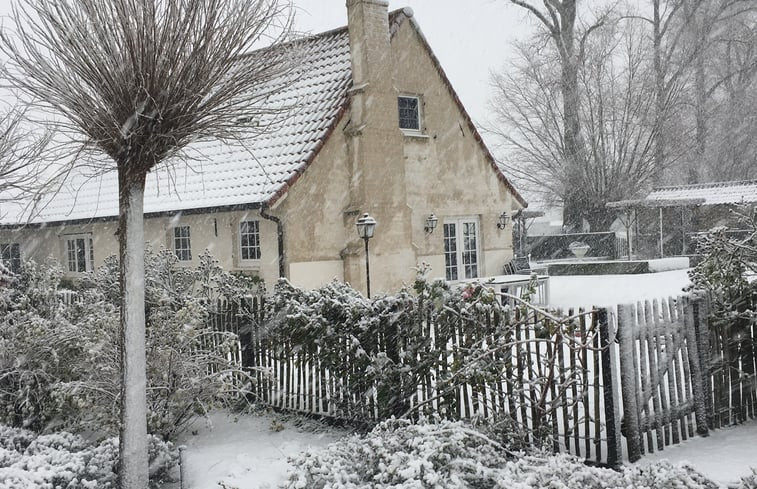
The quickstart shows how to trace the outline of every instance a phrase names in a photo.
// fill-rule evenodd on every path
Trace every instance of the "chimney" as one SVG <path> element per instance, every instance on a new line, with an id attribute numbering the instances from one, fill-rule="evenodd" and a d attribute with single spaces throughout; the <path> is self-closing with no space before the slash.
<path id="1" fill-rule="evenodd" d="M 388 15 L 388 0 L 347 0 L 348 21 L 353 79 L 353 87 L 360 89 L 374 84 L 371 90 L 383 91 L 391 85 L 391 64 L 390 37 Z M 374 86 L 382 83 L 388 84 L 384 87 Z"/>
<path id="2" fill-rule="evenodd" d="M 349 243 L 344 262 L 344 279 L 360 290 L 365 290 L 364 255 L 361 243 L 355 231 L 355 221 L 362 213 L 369 212 L 379 223 L 379 227 L 370 244 L 371 259 L 376 261 L 381 272 L 373 277 L 371 290 L 387 292 L 391 290 L 385 285 L 412 281 L 412 268 L 417 264 L 414 250 L 397 243 L 412 243 L 411 210 L 407 205 L 407 187 L 405 177 L 404 138 L 399 126 L 397 98 L 398 93 L 393 80 L 394 72 L 387 0 L 347 0 L 348 21 L 353 83 L 350 93 L 350 122 L 344 130 L 348 141 L 348 157 L 351 179 L 349 204 L 345 212 L 345 227 Z"/>

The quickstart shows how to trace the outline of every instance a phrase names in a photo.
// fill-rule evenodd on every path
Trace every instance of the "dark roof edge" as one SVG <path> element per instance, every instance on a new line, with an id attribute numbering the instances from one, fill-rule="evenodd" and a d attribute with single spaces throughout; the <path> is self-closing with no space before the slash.
<path id="1" fill-rule="evenodd" d="M 234 204 L 219 206 L 195 208 L 176 210 L 145 213 L 144 218 L 172 217 L 178 214 L 192 215 L 219 212 L 229 212 L 243 210 L 259 209 L 263 207 L 264 202 L 255 202 L 251 203 Z M 118 220 L 120 216 L 104 216 L 100 217 L 41 222 L 12 224 L 0 224 L 0 230 L 28 229 L 34 229 L 52 226 L 59 226 L 89 224 L 100 222 L 109 222 Z"/>
<path id="2" fill-rule="evenodd" d="M 429 55 L 444 83 L 452 96 L 454 101 L 463 115 L 465 120 L 475 139 L 479 144 L 499 180 L 509 189 L 515 198 L 523 207 L 527 207 L 528 203 L 509 180 L 502 172 L 488 148 L 459 97 L 453 87 L 439 61 L 425 37 L 415 17 L 411 17 L 410 20 L 424 47 Z M 393 12 L 393 14 L 400 13 L 402 10 Z"/>

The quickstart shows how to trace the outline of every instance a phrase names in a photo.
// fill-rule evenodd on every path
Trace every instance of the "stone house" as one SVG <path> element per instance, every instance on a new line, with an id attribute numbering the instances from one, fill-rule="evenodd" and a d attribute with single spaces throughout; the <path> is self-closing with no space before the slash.
<path id="1" fill-rule="evenodd" d="M 209 249 L 225 268 L 261 277 L 269 285 L 282 275 L 301 287 L 316 287 L 337 278 L 365 291 L 365 253 L 354 224 L 363 213 L 370 213 L 379 223 L 370 244 L 371 289 L 387 293 L 413 281 L 418 263 L 430 263 L 433 275 L 456 280 L 500 274 L 503 266 L 512 256 L 512 222 L 500 226 L 499 217 L 525 207 L 526 203 L 497 166 L 424 37 L 410 8 L 390 12 L 385 0 L 347 0 L 348 26 L 303 39 L 303 73 L 269 103 L 297 100 L 297 109 L 275 130 L 253 134 L 241 144 L 218 142 L 193 144 L 185 162 L 154 171 L 148 179 L 145 197 L 145 236 L 152 246 L 172 248 L 182 263 L 193 264 L 202 250 Z M 23 225 L 4 214 L 0 236 L 3 258 L 12 265 L 20 258 L 56 259 L 73 278 L 99 265 L 108 256 L 118 253 L 116 172 L 94 176 L 77 173 Z M 438 219 L 438 228 L 430 233 L 425 222 L 433 213 Z"/>

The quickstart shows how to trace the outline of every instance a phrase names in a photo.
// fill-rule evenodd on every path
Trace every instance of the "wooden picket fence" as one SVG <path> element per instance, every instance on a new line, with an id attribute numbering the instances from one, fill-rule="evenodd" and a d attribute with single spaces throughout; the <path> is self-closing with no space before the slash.
<path id="1" fill-rule="evenodd" d="M 451 390 L 442 385 L 455 364 L 459 365 L 469 347 L 480 341 L 497 343 L 492 335 L 498 322 L 513 320 L 505 315 L 492 314 L 477 323 L 461 319 L 453 331 L 424 319 L 423 332 L 429 339 L 429 349 L 446 348 L 447 354 L 433 359 L 433 365 L 409 383 L 404 379 L 393 394 L 403 399 L 400 411 L 382 409 L 382 387 L 370 383 L 353 355 L 353 346 L 347 338 L 336 343 L 346 366 L 338 370 L 327 367 L 318 344 L 303 345 L 279 331 L 271 330 L 265 318 L 262 298 L 251 299 L 241 309 L 231 303 L 220 305 L 213 325 L 240 334 L 238 358 L 255 379 L 254 394 L 261 401 L 277 408 L 369 423 L 391 416 L 439 413 L 447 417 L 467 419 L 478 416 L 507 419 L 529 431 L 540 427 L 549 431 L 552 448 L 616 467 L 625 457 L 631 461 L 712 429 L 755 417 L 757 401 L 754 327 L 736 344 L 710 332 L 706 296 L 686 296 L 587 311 L 566 311 L 570 318 L 545 339 L 544 334 L 553 316 L 536 314 L 519 325 L 506 349 L 497 351 L 499 365 L 504 365 L 498 382 L 470 375 Z M 398 359 L 403 357 L 392 349 L 386 331 L 376 331 L 371 348 Z M 411 370 L 429 359 L 417 353 L 403 360 Z"/>

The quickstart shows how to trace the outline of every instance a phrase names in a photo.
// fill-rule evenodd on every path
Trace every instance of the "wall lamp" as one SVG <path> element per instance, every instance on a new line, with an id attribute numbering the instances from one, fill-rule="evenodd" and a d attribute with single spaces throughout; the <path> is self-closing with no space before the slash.
<path id="1" fill-rule="evenodd" d="M 436 227 L 438 222 L 438 218 L 432 213 L 426 218 L 424 226 L 424 231 L 428 234 L 429 234 L 433 233 Z"/>
<path id="2" fill-rule="evenodd" d="M 506 228 L 508 217 L 509 217 L 507 213 L 503 211 L 501 215 L 499 216 L 497 224 L 498 229 L 502 230 Z"/>

